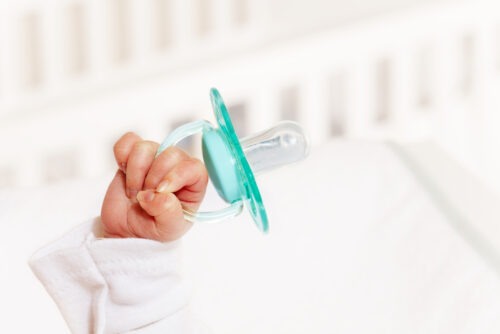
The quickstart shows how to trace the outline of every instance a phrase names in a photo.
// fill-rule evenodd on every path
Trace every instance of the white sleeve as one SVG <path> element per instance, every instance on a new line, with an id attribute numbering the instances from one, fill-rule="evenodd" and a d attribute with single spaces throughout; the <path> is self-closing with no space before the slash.
<path id="1" fill-rule="evenodd" d="M 99 238 L 100 217 L 79 226 L 60 239 L 37 251 L 30 260 L 30 266 L 58 306 L 72 333 L 150 333 L 207 333 L 208 331 L 200 322 L 192 317 L 187 307 L 189 295 L 181 279 L 180 266 L 179 241 L 166 243 L 143 239 L 130 238 L 124 239 L 107 239 Z"/>

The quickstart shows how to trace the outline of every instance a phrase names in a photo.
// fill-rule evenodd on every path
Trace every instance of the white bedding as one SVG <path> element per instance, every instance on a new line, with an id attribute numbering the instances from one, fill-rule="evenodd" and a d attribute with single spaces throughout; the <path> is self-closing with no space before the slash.
<path id="1" fill-rule="evenodd" d="M 270 234 L 262 236 L 245 214 L 232 221 L 211 225 L 198 226 L 186 236 L 184 244 L 186 271 L 193 287 L 192 305 L 205 322 L 217 333 L 496 333 L 500 332 L 500 278 L 495 254 L 485 254 L 481 248 L 482 241 L 500 244 L 500 235 L 491 223 L 483 229 L 480 221 L 473 221 L 466 232 L 453 222 L 391 149 L 384 145 L 369 143 L 333 142 L 314 151 L 306 162 L 261 176 L 258 180 L 270 218 Z M 1 310 L 0 333 L 17 332 L 21 333 L 38 332 L 64 333 L 68 331 L 54 304 L 29 270 L 26 261 L 33 251 L 82 221 L 99 214 L 100 203 L 109 178 L 99 180 L 74 182 L 41 189 L 5 191 L 0 193 L 0 248 Z M 212 191 L 203 207 L 219 206 Z M 481 207 L 484 217 L 494 217 L 494 204 L 490 204 L 492 215 L 487 214 L 488 207 Z"/>

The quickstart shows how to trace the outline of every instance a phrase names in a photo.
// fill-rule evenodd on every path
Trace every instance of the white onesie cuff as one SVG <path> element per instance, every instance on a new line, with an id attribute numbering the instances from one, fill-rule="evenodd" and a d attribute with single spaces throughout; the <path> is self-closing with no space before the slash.
<path id="1" fill-rule="evenodd" d="M 183 314 L 188 300 L 188 294 L 181 279 L 180 266 L 179 241 L 164 243 L 145 239 L 129 238 L 123 239 L 99 238 L 100 217 L 75 228 L 63 237 L 36 252 L 30 260 L 30 266 L 56 303 L 73 333 L 121 333 L 141 329 L 161 322 L 166 324 L 162 329 L 170 328 L 175 332 L 187 332 L 181 329 L 186 318 Z"/>

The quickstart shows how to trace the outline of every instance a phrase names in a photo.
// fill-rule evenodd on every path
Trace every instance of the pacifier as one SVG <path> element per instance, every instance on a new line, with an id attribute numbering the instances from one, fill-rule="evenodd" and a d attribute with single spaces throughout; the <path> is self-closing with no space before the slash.
<path id="1" fill-rule="evenodd" d="M 255 176 L 263 172 L 304 159 L 309 154 L 309 142 L 302 128 L 298 123 L 290 121 L 283 121 L 271 128 L 239 140 L 236 135 L 226 107 L 217 89 L 213 88 L 210 91 L 211 102 L 219 127 L 214 127 L 210 122 L 203 120 L 185 124 L 175 129 L 161 144 L 156 155 L 158 155 L 169 146 L 175 145 L 184 138 L 202 132 L 202 152 L 204 162 L 211 180 L 220 197 L 231 206 L 216 211 L 208 212 L 193 212 L 184 208 L 185 219 L 192 222 L 212 222 L 224 220 L 239 215 L 246 206 L 257 227 L 263 232 L 268 232 L 268 219 L 259 189 L 255 180 Z"/>

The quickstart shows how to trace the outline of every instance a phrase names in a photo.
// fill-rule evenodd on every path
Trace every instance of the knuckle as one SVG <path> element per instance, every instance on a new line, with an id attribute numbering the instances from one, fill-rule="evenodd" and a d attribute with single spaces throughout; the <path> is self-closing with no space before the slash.
<path id="1" fill-rule="evenodd" d="M 124 142 L 118 141 L 114 144 L 113 149 L 113 151 L 116 156 L 120 155 L 125 152 L 125 148 L 123 144 L 123 143 Z"/>
<path id="2" fill-rule="evenodd" d="M 143 140 L 142 141 L 138 141 L 138 142 L 134 144 L 134 150 L 138 150 L 142 151 L 143 150 L 147 150 L 151 149 L 152 145 L 152 143 L 151 141 Z"/>
<path id="3" fill-rule="evenodd" d="M 182 182 L 184 182 L 185 175 L 187 175 L 185 169 L 179 168 L 177 168 L 175 169 L 167 175 L 166 179 L 167 179 L 171 182 L 177 184 L 182 184 Z"/>
<path id="4" fill-rule="evenodd" d="M 136 155 L 141 156 L 145 154 L 151 154 L 155 153 L 156 147 L 155 143 L 151 141 L 140 141 L 136 143 L 135 143 L 132 150 L 133 154 Z"/>
<path id="5" fill-rule="evenodd" d="M 157 148 L 159 145 L 158 143 L 150 140 L 145 140 L 142 142 L 148 143 L 146 144 L 153 148 Z"/>
<path id="6" fill-rule="evenodd" d="M 170 146 L 162 152 L 162 154 L 165 159 L 177 161 L 181 160 L 184 156 L 185 154 L 183 150 L 175 146 Z"/>
<path id="7" fill-rule="evenodd" d="M 127 132 L 116 141 L 113 147 L 113 152 L 114 150 L 115 155 L 126 153 L 127 147 L 127 142 L 129 142 L 129 140 L 134 140 L 132 139 L 140 138 L 138 135 L 133 132 Z"/>
<path id="8" fill-rule="evenodd" d="M 195 158 L 191 159 L 193 160 L 196 168 L 202 173 L 207 173 L 207 171 L 205 165 L 200 159 Z"/>
<path id="9" fill-rule="evenodd" d="M 121 138 L 122 139 L 134 138 L 138 138 L 139 136 L 135 133 L 131 131 L 127 131 Z"/>
<path id="10" fill-rule="evenodd" d="M 178 168 L 176 168 L 177 173 L 179 177 L 186 177 L 197 173 L 198 169 L 198 165 L 195 161 L 191 160 L 187 160 L 182 162 L 182 163 L 178 165 Z"/>
<path id="11" fill-rule="evenodd" d="M 135 132 L 131 131 L 127 131 L 125 134 L 125 135 L 138 136 Z"/>
<path id="12" fill-rule="evenodd" d="M 145 171 L 146 170 L 150 168 L 151 162 L 148 160 L 141 157 L 142 158 L 137 158 L 132 161 L 131 165 L 137 170 L 141 172 Z"/>
<path id="13" fill-rule="evenodd" d="M 208 172 L 204 164 L 201 160 L 194 158 L 190 160 L 189 168 L 191 171 L 191 173 L 196 174 L 198 177 L 203 178 L 206 176 L 208 179 Z"/>
<path id="14" fill-rule="evenodd" d="M 177 211 L 179 207 L 178 208 L 178 203 L 177 199 L 174 194 L 168 193 L 170 194 L 166 194 L 163 200 L 162 207 L 164 213 L 173 213 Z"/>
<path id="15" fill-rule="evenodd" d="M 137 170 L 149 169 L 150 166 L 153 160 L 154 149 L 153 142 L 142 141 L 135 144 L 132 151 L 129 161 L 128 165 L 132 167 Z"/>

